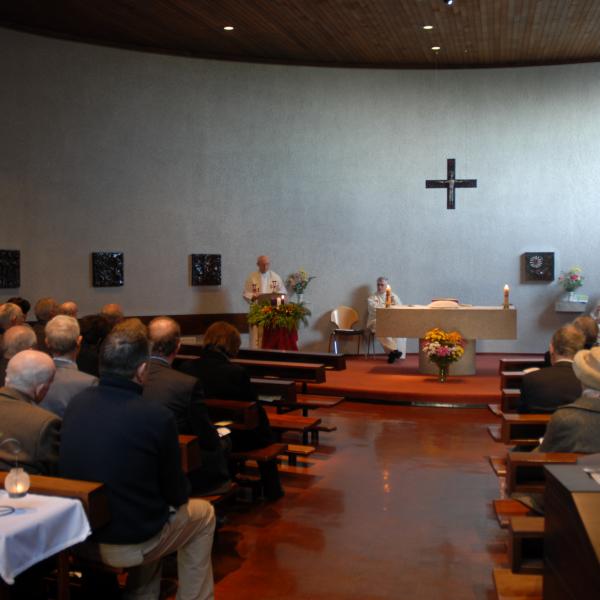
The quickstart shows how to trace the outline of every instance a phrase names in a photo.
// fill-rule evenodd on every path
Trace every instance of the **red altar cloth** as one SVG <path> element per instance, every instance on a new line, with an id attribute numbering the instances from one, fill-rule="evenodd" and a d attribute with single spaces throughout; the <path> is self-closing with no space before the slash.
<path id="1" fill-rule="evenodd" d="M 284 327 L 274 328 L 267 328 L 265 327 L 263 331 L 262 344 L 262 349 L 268 349 L 289 350 L 298 351 L 297 341 L 298 339 L 298 334 L 296 329 L 290 330 Z"/>

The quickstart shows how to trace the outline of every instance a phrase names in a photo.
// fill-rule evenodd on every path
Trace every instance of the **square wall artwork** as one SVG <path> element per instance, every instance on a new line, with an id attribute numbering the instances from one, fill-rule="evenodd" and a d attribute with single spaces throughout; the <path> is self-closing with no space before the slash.
<path id="1" fill-rule="evenodd" d="M 124 256 L 122 252 L 92 252 L 93 287 L 116 287 L 123 286 L 124 282 Z"/>
<path id="2" fill-rule="evenodd" d="M 20 287 L 20 250 L 0 250 L 0 288 L 5 289 Z"/>
<path id="3" fill-rule="evenodd" d="M 522 254 L 523 258 L 524 276 L 525 281 L 535 281 L 550 282 L 554 280 L 554 252 L 527 252 Z"/>
<path id="4" fill-rule="evenodd" d="M 216 286 L 221 285 L 221 255 L 217 254 L 191 254 L 192 286 Z"/>

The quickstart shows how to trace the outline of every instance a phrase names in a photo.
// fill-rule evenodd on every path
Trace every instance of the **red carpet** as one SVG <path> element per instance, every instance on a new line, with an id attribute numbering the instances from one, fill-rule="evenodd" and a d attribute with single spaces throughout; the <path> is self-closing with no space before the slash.
<path id="1" fill-rule="evenodd" d="M 343 371 L 327 371 L 326 383 L 309 386 L 309 391 L 319 394 L 340 395 L 355 399 L 404 403 L 482 405 L 500 401 L 500 378 L 498 374 L 498 362 L 500 357 L 506 357 L 506 354 L 481 354 L 476 357 L 477 374 L 473 376 L 452 376 L 452 366 L 450 366 L 450 376 L 445 383 L 439 383 L 435 376 L 418 374 L 418 358 L 416 354 L 389 365 L 385 356 L 367 359 L 360 357 L 347 357 L 347 369 Z"/>

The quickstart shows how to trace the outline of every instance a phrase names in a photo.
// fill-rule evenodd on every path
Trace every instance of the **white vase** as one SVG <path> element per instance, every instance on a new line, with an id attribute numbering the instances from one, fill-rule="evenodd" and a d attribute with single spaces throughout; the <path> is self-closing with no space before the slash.
<path id="1" fill-rule="evenodd" d="M 301 304 L 304 302 L 303 297 L 303 293 L 296 293 L 296 304 Z"/>

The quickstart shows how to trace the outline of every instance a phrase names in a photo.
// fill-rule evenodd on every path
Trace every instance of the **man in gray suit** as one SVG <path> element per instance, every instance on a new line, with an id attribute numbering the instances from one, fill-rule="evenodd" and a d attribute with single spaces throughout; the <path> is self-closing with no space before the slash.
<path id="1" fill-rule="evenodd" d="M 15 355 L 8 363 L 5 386 L 0 389 L 0 420 L 3 438 L 15 438 L 19 443 L 21 450 L 18 455 L 19 464 L 30 474 L 52 475 L 56 473 L 58 464 L 60 419 L 37 405 L 44 397 L 54 376 L 55 368 L 53 361 L 47 354 L 33 350 L 25 350 Z M 0 448 L 0 470 L 8 470 L 14 466 L 15 456 L 6 444 Z"/>
<path id="2" fill-rule="evenodd" d="M 53 358 L 56 369 L 56 374 L 48 392 L 40 406 L 62 418 L 67 405 L 76 394 L 85 389 L 98 383 L 98 379 L 91 375 L 79 371 L 76 362 L 77 355 L 81 342 L 80 328 L 76 319 L 70 316 L 59 315 L 50 320 L 45 327 L 45 340 Z"/>
<path id="3" fill-rule="evenodd" d="M 581 350 L 575 356 L 573 367 L 576 376 L 581 382 L 583 390 L 582 395 L 574 402 L 558 408 L 550 420 L 542 443 L 538 449 L 543 452 L 561 452 L 594 453 L 600 452 L 600 347 L 594 347 L 589 350 Z"/>

